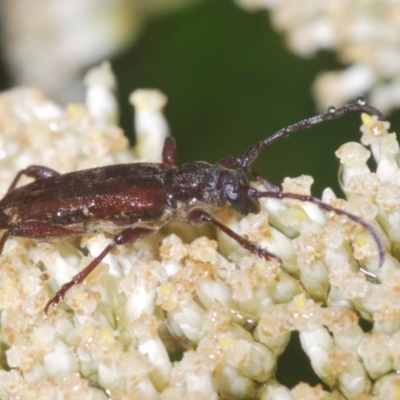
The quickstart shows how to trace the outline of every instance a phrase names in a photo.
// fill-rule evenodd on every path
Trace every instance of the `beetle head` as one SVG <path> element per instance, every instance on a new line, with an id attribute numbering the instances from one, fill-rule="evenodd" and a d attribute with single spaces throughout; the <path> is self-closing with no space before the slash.
<path id="1" fill-rule="evenodd" d="M 219 174 L 219 177 L 217 185 L 217 189 L 223 198 L 224 202 L 236 211 L 243 215 L 246 215 L 250 213 L 258 213 L 260 210 L 259 200 L 249 194 L 256 190 L 250 187 L 248 182 L 242 169 L 234 170 L 222 168 Z"/>

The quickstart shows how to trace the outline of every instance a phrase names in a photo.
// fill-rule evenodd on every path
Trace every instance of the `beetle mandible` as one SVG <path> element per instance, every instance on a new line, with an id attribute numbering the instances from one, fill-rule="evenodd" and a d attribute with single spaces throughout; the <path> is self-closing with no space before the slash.
<path id="1" fill-rule="evenodd" d="M 346 216 L 363 227 L 373 236 L 379 251 L 379 264 L 383 264 L 384 256 L 383 245 L 374 229 L 359 217 L 331 206 L 313 197 L 291 193 L 284 193 L 252 169 L 251 165 L 265 147 L 297 131 L 328 120 L 334 119 L 353 111 L 363 111 L 383 119 L 381 112 L 363 101 L 358 101 L 296 123 L 280 130 L 271 136 L 248 148 L 241 158 L 226 157 L 214 165 L 200 161 L 176 166 L 175 140 L 169 136 L 165 141 L 161 163 L 137 163 L 114 165 L 61 174 L 49 168 L 34 165 L 20 171 L 13 180 L 6 195 L 0 202 L 0 229 L 5 230 L 0 242 L 0 255 L 8 236 L 17 236 L 35 239 L 59 238 L 82 235 L 101 230 L 117 233 L 103 251 L 69 282 L 65 283 L 45 307 L 46 314 L 50 305 L 57 306 L 71 287 L 83 281 L 115 246 L 140 240 L 154 233 L 170 221 L 181 221 L 196 225 L 210 223 L 238 242 L 242 247 L 267 260 L 273 258 L 282 264 L 280 257 L 240 236 L 210 215 L 224 206 L 228 206 L 243 215 L 260 212 L 259 198 L 264 197 L 283 199 L 287 198 L 314 203 L 324 210 Z M 246 172 L 265 185 L 267 191 L 259 191 L 249 185 Z M 16 188 L 22 174 L 35 179 L 32 183 Z"/>

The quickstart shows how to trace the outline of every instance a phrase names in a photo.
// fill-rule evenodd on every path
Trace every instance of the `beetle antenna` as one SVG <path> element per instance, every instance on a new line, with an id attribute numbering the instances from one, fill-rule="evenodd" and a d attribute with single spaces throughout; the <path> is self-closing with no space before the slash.
<path id="1" fill-rule="evenodd" d="M 250 174 L 267 189 L 267 191 L 279 192 L 280 191 L 279 187 L 274 184 L 268 180 L 262 175 L 249 166 L 247 169 Z"/>
<path id="2" fill-rule="evenodd" d="M 311 196 L 285 192 L 265 191 L 261 192 L 253 188 L 248 188 L 248 195 L 252 197 L 261 198 L 268 198 L 283 199 L 285 198 L 298 200 L 304 202 L 309 202 L 317 205 L 321 209 L 329 212 L 333 212 L 338 215 L 343 215 L 356 223 L 361 226 L 370 233 L 376 243 L 378 249 L 379 257 L 379 267 L 382 266 L 385 258 L 385 250 L 383 244 L 376 231 L 371 225 L 366 222 L 361 218 L 355 215 L 340 209 L 332 206 L 318 199 Z"/>
<path id="3" fill-rule="evenodd" d="M 240 161 L 240 166 L 248 171 L 250 166 L 255 160 L 263 149 L 281 139 L 288 136 L 297 131 L 307 128 L 325 121 L 336 119 L 348 113 L 356 111 L 360 111 L 377 116 L 381 120 L 385 119 L 383 114 L 376 108 L 366 103 L 362 97 L 357 102 L 348 104 L 338 108 L 330 107 L 327 112 L 313 117 L 302 120 L 278 131 L 274 134 L 252 146 L 247 149 Z"/>

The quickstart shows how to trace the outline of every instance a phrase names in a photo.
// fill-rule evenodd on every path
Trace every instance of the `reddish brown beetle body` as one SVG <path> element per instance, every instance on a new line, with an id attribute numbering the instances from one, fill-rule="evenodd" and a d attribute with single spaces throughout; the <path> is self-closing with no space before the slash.
<path id="1" fill-rule="evenodd" d="M 65 227 L 81 233 L 91 232 L 96 229 L 95 225 L 100 224 L 120 230 L 140 220 L 147 221 L 153 225 L 161 218 L 164 212 L 164 201 L 165 191 L 164 184 L 165 168 L 161 165 L 127 164 L 80 171 L 38 180 L 9 192 L 0 202 L 0 228 L 5 229 L 25 221 L 41 221 L 52 225 Z"/>
<path id="2" fill-rule="evenodd" d="M 227 205 L 243 215 L 260 212 L 259 197 L 288 198 L 312 202 L 325 210 L 344 215 L 362 226 L 372 234 L 379 248 L 380 263 L 383 262 L 384 252 L 382 244 L 373 228 L 358 217 L 328 205 L 313 197 L 281 192 L 252 169 L 251 165 L 263 148 L 296 131 L 324 121 L 338 117 L 351 111 L 365 111 L 382 117 L 379 111 L 364 103 L 353 103 L 336 110 L 298 122 L 280 131 L 246 150 L 242 158 L 227 157 L 215 165 L 200 161 L 176 167 L 175 144 L 173 138 L 167 138 L 163 149 L 163 163 L 144 163 L 115 165 L 73 172 L 62 175 L 46 167 L 30 166 L 18 173 L 5 196 L 0 202 L 0 228 L 5 230 L 0 242 L 0 255 L 8 236 L 18 236 L 36 239 L 58 238 L 81 235 L 102 230 L 117 234 L 112 241 L 89 265 L 63 286 L 46 307 L 46 312 L 51 304 L 58 305 L 70 287 L 83 281 L 115 246 L 139 240 L 154 233 L 170 221 L 181 221 L 196 225 L 211 223 L 236 241 L 243 247 L 265 259 L 274 258 L 282 264 L 280 257 L 241 237 L 211 216 L 213 212 Z M 264 184 L 268 191 L 259 191 L 250 187 L 245 175 L 245 171 L 251 174 Z M 20 188 L 15 188 L 22 174 L 37 180 Z M 230 168 L 235 164 L 239 166 L 236 170 Z"/>
<path id="3" fill-rule="evenodd" d="M 78 235 L 101 230 L 112 232 L 134 226 L 152 229 L 158 229 L 168 222 L 176 220 L 194 223 L 189 216 L 192 210 L 199 207 L 210 213 L 229 202 L 222 189 L 229 181 L 236 185 L 240 185 L 240 179 L 237 171 L 203 162 L 198 162 L 184 165 L 179 168 L 173 168 L 165 164 L 124 164 L 79 171 L 37 180 L 29 184 L 11 191 L 0 201 L 0 229 L 6 229 L 30 221 L 35 221 L 72 230 Z M 240 203 L 236 202 L 242 214 L 259 211 L 258 200 L 243 197 Z M 34 234 L 35 238 L 46 238 L 53 235 L 43 234 L 39 231 Z M 247 181 L 242 181 L 243 185 L 247 186 Z"/>

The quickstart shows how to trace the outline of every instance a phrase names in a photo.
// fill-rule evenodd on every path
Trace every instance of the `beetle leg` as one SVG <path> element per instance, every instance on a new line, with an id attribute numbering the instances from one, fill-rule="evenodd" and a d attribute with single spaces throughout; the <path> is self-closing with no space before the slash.
<path id="1" fill-rule="evenodd" d="M 145 228 L 137 227 L 135 228 L 127 228 L 115 236 L 111 243 L 109 243 L 99 255 L 95 258 L 80 272 L 73 277 L 72 280 L 64 284 L 61 288 L 47 304 L 45 308 L 45 313 L 47 314 L 50 306 L 56 307 L 64 298 L 67 291 L 76 284 L 82 283 L 85 279 L 101 262 L 104 258 L 115 246 L 124 244 L 130 242 L 134 242 L 142 239 L 156 232 L 156 230 Z"/>
<path id="2" fill-rule="evenodd" d="M 37 180 L 41 179 L 45 179 L 56 176 L 60 175 L 61 174 L 52 169 L 46 167 L 34 165 L 32 165 L 18 172 L 11 184 L 7 192 L 8 193 L 15 189 L 16 186 L 22 175 L 27 175 L 25 176 L 31 177 Z"/>
<path id="3" fill-rule="evenodd" d="M 28 238 L 39 239 L 44 239 L 48 238 L 73 236 L 82 235 L 82 231 L 74 231 L 74 230 L 58 226 L 48 224 L 37 221 L 28 221 L 19 223 L 12 227 L 6 230 L 0 240 L 0 256 L 2 252 L 4 245 L 6 241 L 9 236 L 16 236 Z"/>
<path id="4" fill-rule="evenodd" d="M 191 223 L 208 222 L 212 224 L 233 239 L 238 243 L 244 248 L 264 259 L 269 260 L 272 258 L 276 259 L 280 264 L 284 264 L 281 258 L 275 254 L 268 251 L 253 243 L 239 235 L 229 228 L 215 219 L 208 213 L 201 209 L 196 209 L 189 212 L 188 219 Z"/>
<path id="5" fill-rule="evenodd" d="M 163 163 L 168 165 L 170 167 L 175 167 L 176 165 L 176 158 L 177 160 L 176 151 L 176 147 L 175 140 L 173 137 L 169 136 L 164 139 L 165 140 L 162 153 L 162 159 Z"/>
<path id="6" fill-rule="evenodd" d="M 3 235 L 0 240 L 0 255 L 1 255 L 6 241 L 10 235 L 10 234 L 9 230 L 6 230 L 3 234 Z"/>

